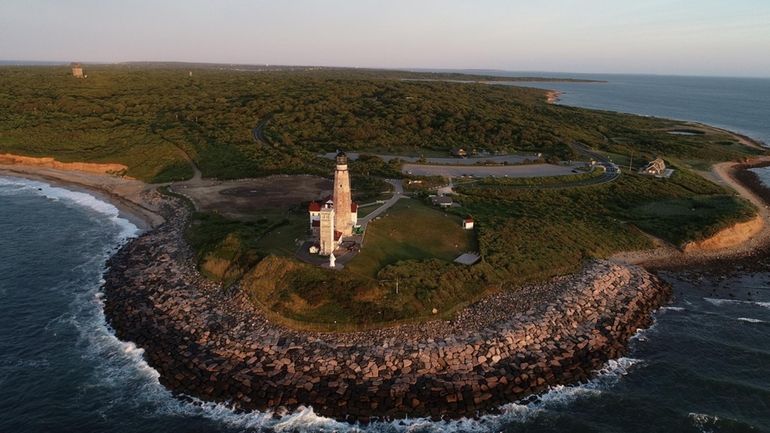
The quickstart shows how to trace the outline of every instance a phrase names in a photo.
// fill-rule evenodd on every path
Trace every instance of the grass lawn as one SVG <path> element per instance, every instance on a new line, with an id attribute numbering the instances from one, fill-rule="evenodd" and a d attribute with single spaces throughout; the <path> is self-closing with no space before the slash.
<path id="1" fill-rule="evenodd" d="M 406 260 L 423 260 L 433 258 L 447 261 L 451 261 L 461 253 L 476 249 L 472 231 L 462 229 L 460 217 L 442 211 L 428 206 L 416 200 L 402 199 L 380 218 L 369 224 L 361 251 L 347 266 L 348 271 L 374 278 L 382 267 Z"/>
<path id="2" fill-rule="evenodd" d="M 641 229 L 656 236 L 665 238 L 679 246 L 693 239 L 710 236 L 736 222 L 731 219 L 720 223 L 726 215 L 742 216 L 746 220 L 755 214 L 749 203 L 744 201 L 735 200 L 734 196 L 728 195 L 716 195 L 714 196 L 700 196 L 663 200 L 642 205 L 632 209 L 635 219 L 634 224 Z M 705 233 L 701 233 L 704 227 L 709 227 Z"/>
<path id="3" fill-rule="evenodd" d="M 464 266 L 451 263 L 458 254 L 477 249 L 474 232 L 462 230 L 460 217 L 429 206 L 417 200 L 406 199 L 400 201 L 378 220 L 369 225 L 362 251 L 341 272 L 311 266 L 287 257 L 267 257 L 245 276 L 243 286 L 253 299 L 270 311 L 274 319 L 298 328 L 324 330 L 348 330 L 388 323 L 396 323 L 434 316 L 433 309 L 437 309 L 439 316 L 447 318 L 456 307 L 478 297 L 486 288 L 480 270 L 484 265 Z"/>
<path id="4" fill-rule="evenodd" d="M 294 256 L 298 247 L 298 241 L 304 241 L 308 236 L 308 217 L 306 212 L 296 211 L 284 215 L 284 224 L 267 233 L 255 243 L 255 249 L 266 255 L 271 254 L 281 256 L 290 257 Z"/>

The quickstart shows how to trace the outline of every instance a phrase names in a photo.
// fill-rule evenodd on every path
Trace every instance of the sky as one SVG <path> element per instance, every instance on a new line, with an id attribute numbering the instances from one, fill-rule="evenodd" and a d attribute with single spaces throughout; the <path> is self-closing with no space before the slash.
<path id="1" fill-rule="evenodd" d="M 407 68 L 488 69 L 519 71 L 587 72 L 770 77 L 770 0 L 472 0 L 270 0 L 0 0 L 0 60 L 111 62 L 138 61 L 180 61 L 226 63 Z"/>

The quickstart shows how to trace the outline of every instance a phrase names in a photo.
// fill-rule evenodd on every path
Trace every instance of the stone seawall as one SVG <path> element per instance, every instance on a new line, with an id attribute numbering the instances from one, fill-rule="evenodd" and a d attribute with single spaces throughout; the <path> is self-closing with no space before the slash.
<path id="1" fill-rule="evenodd" d="M 120 339 L 132 341 L 144 349 L 146 361 L 160 372 L 160 381 L 175 392 L 211 401 L 228 402 L 242 409 L 293 408 L 310 405 L 321 415 L 361 422 L 374 418 L 474 416 L 526 396 L 542 392 L 552 385 L 573 383 L 586 379 L 607 360 L 622 356 L 633 333 L 651 323 L 651 313 L 669 297 L 669 288 L 643 269 L 602 262 L 591 263 L 578 275 L 559 278 L 547 284 L 498 293 L 462 310 L 453 321 L 438 321 L 356 333 L 323 333 L 297 332 L 267 321 L 238 288 L 225 290 L 201 277 L 195 270 L 192 255 L 181 235 L 187 215 L 178 208 L 163 226 L 127 244 L 110 260 L 105 279 L 105 314 Z"/>

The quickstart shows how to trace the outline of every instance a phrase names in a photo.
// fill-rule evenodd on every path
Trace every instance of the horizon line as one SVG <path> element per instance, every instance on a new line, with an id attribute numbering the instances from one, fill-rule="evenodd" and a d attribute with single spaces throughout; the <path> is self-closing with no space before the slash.
<path id="1" fill-rule="evenodd" d="M 463 73 L 467 74 L 485 72 L 490 73 L 501 72 L 506 73 L 539 74 L 609 75 L 679 77 L 720 78 L 760 79 L 770 79 L 770 75 L 765 76 L 755 75 L 730 75 L 708 74 L 686 74 L 643 72 L 586 72 L 564 71 L 530 70 L 521 70 L 477 67 L 471 68 L 441 67 L 410 66 L 400 67 L 337 65 L 327 65 L 267 63 L 228 62 L 206 61 L 171 60 L 135 60 L 113 61 L 63 60 L 0 59 L 0 66 L 51 66 L 68 65 L 72 63 L 78 63 L 96 65 L 118 65 L 147 63 L 148 64 L 164 64 L 196 65 L 251 66 L 306 68 L 349 69 L 418 72 Z M 546 78 L 542 75 L 536 75 L 532 78 Z"/>

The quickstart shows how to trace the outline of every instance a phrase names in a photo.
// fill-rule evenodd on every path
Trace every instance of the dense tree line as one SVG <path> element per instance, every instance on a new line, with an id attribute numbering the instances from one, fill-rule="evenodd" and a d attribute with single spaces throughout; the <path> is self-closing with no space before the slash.
<path id="1" fill-rule="evenodd" d="M 569 144 L 577 140 L 606 151 L 716 160 L 731 159 L 744 153 L 725 135 L 705 146 L 702 137 L 676 136 L 664 132 L 674 121 L 549 105 L 542 90 L 487 84 L 432 81 L 450 76 L 365 70 L 301 69 L 255 71 L 222 70 L 209 67 L 194 70 L 191 77 L 185 67 L 126 65 L 90 67 L 87 80 L 74 79 L 65 67 L 0 67 L 0 151 L 52 156 L 69 161 L 79 160 L 120 162 L 129 166 L 129 176 L 158 181 L 191 176 L 186 158 L 192 158 L 207 177 L 232 178 L 280 173 L 326 173 L 332 162 L 319 160 L 317 153 L 339 149 L 418 154 L 427 150 L 446 152 L 456 146 L 504 152 L 516 150 L 541 152 L 553 158 L 566 159 L 577 157 Z M 268 118 L 256 140 L 252 129 Z M 423 76 L 431 80 L 412 80 Z"/>

